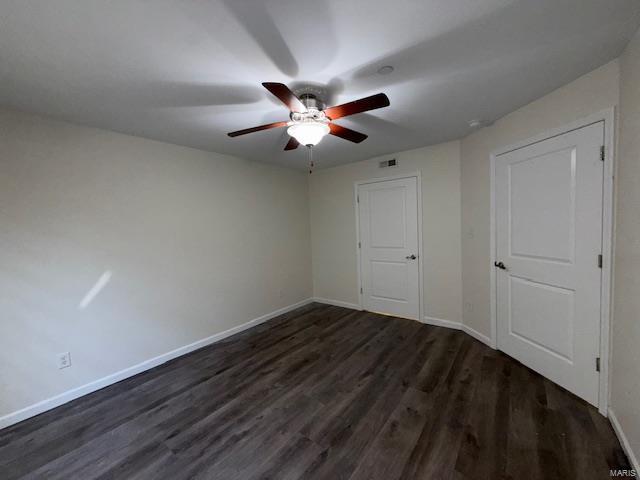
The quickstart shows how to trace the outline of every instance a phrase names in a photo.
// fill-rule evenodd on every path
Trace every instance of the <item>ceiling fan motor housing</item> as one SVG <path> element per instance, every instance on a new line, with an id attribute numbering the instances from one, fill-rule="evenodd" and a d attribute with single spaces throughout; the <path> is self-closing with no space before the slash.
<path id="1" fill-rule="evenodd" d="M 303 93 L 299 97 L 303 104 L 309 109 L 323 110 L 325 106 L 323 102 L 313 93 Z"/>
<path id="2" fill-rule="evenodd" d="M 314 94 L 308 93 L 303 93 L 299 98 L 308 110 L 305 112 L 290 112 L 290 118 L 293 123 L 310 122 L 320 122 L 325 123 L 329 121 L 323 111 L 324 105 Z"/>

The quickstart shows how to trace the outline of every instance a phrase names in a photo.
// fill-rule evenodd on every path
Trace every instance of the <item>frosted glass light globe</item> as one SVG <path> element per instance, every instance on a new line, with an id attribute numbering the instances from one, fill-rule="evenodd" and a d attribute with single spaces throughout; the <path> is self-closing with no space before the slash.
<path id="1" fill-rule="evenodd" d="M 293 123 L 287 130 L 288 134 L 293 137 L 301 144 L 305 146 L 313 146 L 318 144 L 322 139 L 326 135 L 330 132 L 329 126 L 325 123 L 312 121 L 312 122 Z"/>

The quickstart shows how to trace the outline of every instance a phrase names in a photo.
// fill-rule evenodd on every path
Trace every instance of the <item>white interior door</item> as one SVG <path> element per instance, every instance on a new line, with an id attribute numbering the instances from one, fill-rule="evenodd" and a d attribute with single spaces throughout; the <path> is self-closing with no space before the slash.
<path id="1" fill-rule="evenodd" d="M 418 214 L 417 177 L 399 179 L 358 185 L 358 197 L 361 271 L 363 306 L 367 310 L 413 319 L 419 319 L 419 303 Z"/>
<path id="2" fill-rule="evenodd" d="M 600 338 L 601 273 L 598 256 L 602 253 L 602 235 L 603 163 L 600 152 L 604 141 L 604 124 L 599 122 L 496 157 L 495 168 L 498 348 L 594 405 L 598 405 L 599 374 L 596 368 Z"/>

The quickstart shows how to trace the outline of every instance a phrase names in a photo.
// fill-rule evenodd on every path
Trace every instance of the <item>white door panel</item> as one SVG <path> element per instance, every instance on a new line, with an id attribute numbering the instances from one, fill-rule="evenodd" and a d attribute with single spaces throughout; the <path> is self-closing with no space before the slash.
<path id="1" fill-rule="evenodd" d="M 562 150 L 548 153 L 532 158 L 527 158 L 509 165 L 509 185 L 512 192 L 511 199 L 511 255 L 515 257 L 533 258 L 569 262 L 573 261 L 575 194 L 575 148 L 567 148 Z"/>
<path id="2" fill-rule="evenodd" d="M 379 299 L 386 299 L 400 301 L 408 301 L 408 292 L 409 268 L 406 262 L 397 262 L 370 260 L 371 286 L 371 290 L 370 295 Z"/>
<path id="3" fill-rule="evenodd" d="M 511 274 L 508 294 L 511 301 L 510 322 L 509 331 L 512 335 L 537 347 L 571 361 L 573 357 L 573 335 L 575 291 L 568 289 L 556 287 L 550 285 L 516 277 Z M 559 318 L 558 322 L 547 322 L 547 318 Z"/>
<path id="4" fill-rule="evenodd" d="M 401 179 L 358 185 L 358 209 L 359 215 L 361 271 L 364 309 L 408 318 L 419 319 L 419 293 L 418 240 L 417 178 L 412 177 Z"/>
<path id="5" fill-rule="evenodd" d="M 507 269 L 497 269 L 498 348 L 593 404 L 598 405 L 598 375 L 595 362 L 599 352 L 601 275 L 597 260 L 602 248 L 602 199 L 603 163 L 600 158 L 600 148 L 604 140 L 604 124 L 600 122 L 496 157 L 496 257 Z"/>

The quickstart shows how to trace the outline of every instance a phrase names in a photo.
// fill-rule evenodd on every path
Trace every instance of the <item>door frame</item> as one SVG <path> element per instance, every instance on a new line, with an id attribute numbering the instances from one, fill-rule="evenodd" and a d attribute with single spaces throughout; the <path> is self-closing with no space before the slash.
<path id="1" fill-rule="evenodd" d="M 603 260 L 601 292 L 600 335 L 600 370 L 598 404 L 598 410 L 605 417 L 608 413 L 609 391 L 610 341 L 611 303 L 613 284 L 614 211 L 614 197 L 615 149 L 616 107 L 614 106 L 578 120 L 544 132 L 527 139 L 493 151 L 490 157 L 490 262 L 491 314 L 491 346 L 497 350 L 497 276 L 493 264 L 497 260 L 496 241 L 496 200 L 495 195 L 496 177 L 496 160 L 498 156 L 599 122 L 604 122 L 604 136 L 605 156 L 603 178 L 602 250 Z"/>
<path id="2" fill-rule="evenodd" d="M 418 235 L 418 260 L 419 276 L 418 281 L 419 297 L 419 302 L 418 321 L 422 322 L 424 309 L 423 266 L 423 229 L 422 220 L 423 216 L 422 209 L 422 190 L 421 171 L 416 171 L 398 175 L 379 177 L 374 177 L 369 179 L 356 181 L 354 183 L 354 193 L 353 202 L 355 210 L 356 228 L 356 241 L 355 246 L 357 258 L 357 277 L 358 305 L 362 311 L 364 308 L 363 293 L 361 292 L 362 284 L 362 262 L 360 245 L 360 220 L 359 213 L 358 192 L 359 186 L 368 184 L 377 183 L 408 178 L 416 178 L 417 197 Z"/>

